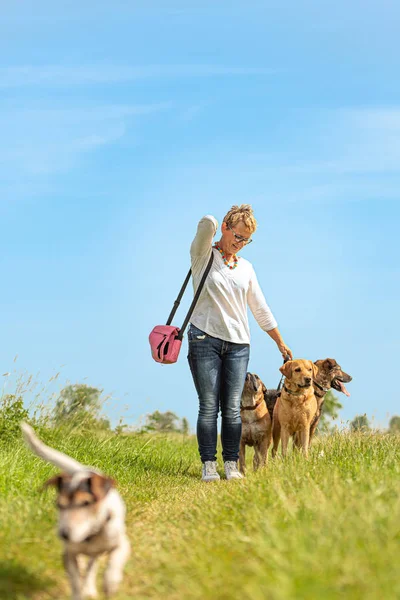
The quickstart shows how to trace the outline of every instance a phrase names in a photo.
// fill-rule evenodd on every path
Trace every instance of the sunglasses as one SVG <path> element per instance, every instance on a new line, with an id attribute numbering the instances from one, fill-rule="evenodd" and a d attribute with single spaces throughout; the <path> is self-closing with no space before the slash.
<path id="1" fill-rule="evenodd" d="M 235 238 L 235 239 L 238 243 L 242 243 L 246 245 L 250 244 L 253 240 L 252 238 L 246 238 L 240 235 L 236 234 L 232 228 L 227 224 L 228 229 L 232 232 Z"/>

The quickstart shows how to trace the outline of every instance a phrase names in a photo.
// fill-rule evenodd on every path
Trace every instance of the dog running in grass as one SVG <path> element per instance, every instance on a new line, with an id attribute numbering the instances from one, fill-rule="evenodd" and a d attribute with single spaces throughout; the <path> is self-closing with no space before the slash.
<path id="1" fill-rule="evenodd" d="M 51 478 L 43 485 L 55 487 L 58 491 L 57 506 L 59 511 L 58 534 L 64 544 L 63 562 L 71 584 L 72 600 L 97 597 L 96 582 L 97 558 L 104 554 L 109 555 L 104 575 L 104 593 L 108 597 L 115 593 L 123 576 L 123 570 L 130 553 L 130 544 L 125 531 L 125 505 L 114 485 L 114 481 L 100 472 L 81 464 L 70 457 L 44 444 L 35 434 L 32 428 L 25 422 L 21 426 L 25 441 L 34 454 L 62 469 L 62 473 Z M 86 572 L 81 576 L 78 563 L 78 555 L 85 555 L 89 557 Z"/>

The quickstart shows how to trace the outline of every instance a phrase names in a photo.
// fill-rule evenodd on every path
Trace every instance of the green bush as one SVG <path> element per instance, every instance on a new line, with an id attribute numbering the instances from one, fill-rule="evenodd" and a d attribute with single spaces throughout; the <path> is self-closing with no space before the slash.
<path id="1" fill-rule="evenodd" d="M 0 441 L 7 441 L 20 435 L 20 421 L 28 419 L 28 410 L 25 408 L 22 396 L 18 396 L 11 394 L 7 394 L 2 397 L 0 401 Z"/>

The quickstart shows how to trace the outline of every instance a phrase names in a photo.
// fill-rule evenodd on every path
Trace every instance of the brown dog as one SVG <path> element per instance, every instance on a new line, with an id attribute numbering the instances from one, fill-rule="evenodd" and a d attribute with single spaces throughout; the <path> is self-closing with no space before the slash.
<path id="1" fill-rule="evenodd" d="M 285 382 L 274 408 L 272 432 L 273 438 L 273 444 L 272 457 L 276 455 L 280 439 L 282 440 L 282 456 L 286 456 L 289 438 L 296 434 L 299 438 L 301 447 L 306 457 L 308 456 L 310 427 L 317 412 L 317 402 L 312 381 L 317 375 L 317 366 L 308 360 L 296 359 L 285 363 L 280 369 L 281 373 L 286 377 Z"/>
<path id="2" fill-rule="evenodd" d="M 245 475 L 245 449 L 246 445 L 253 446 L 255 452 L 253 462 L 253 467 L 255 471 L 261 466 L 266 466 L 268 451 L 271 441 L 271 418 L 264 397 L 267 391 L 266 387 L 256 374 L 247 373 L 241 400 L 241 409 L 240 413 L 242 422 L 242 434 L 240 443 L 239 460 L 239 467 L 241 472 Z"/>
<path id="3" fill-rule="evenodd" d="M 312 439 L 321 417 L 325 395 L 329 389 L 333 388 L 349 397 L 350 395 L 344 384 L 352 381 L 352 377 L 343 371 L 335 359 L 328 358 L 323 360 L 317 360 L 314 364 L 318 367 L 318 372 L 314 379 L 314 391 L 317 401 L 317 412 L 310 426 L 310 432 L 309 447 L 311 444 Z"/>

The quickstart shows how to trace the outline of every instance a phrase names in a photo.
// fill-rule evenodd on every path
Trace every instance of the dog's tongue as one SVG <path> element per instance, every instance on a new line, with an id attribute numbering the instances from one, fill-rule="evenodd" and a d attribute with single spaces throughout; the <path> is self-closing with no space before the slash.
<path id="1" fill-rule="evenodd" d="M 339 381 L 338 382 L 341 389 L 341 392 L 345 394 L 348 397 L 350 397 L 350 393 L 347 390 L 343 382 Z"/>

